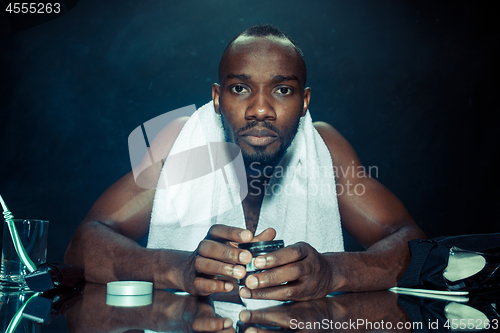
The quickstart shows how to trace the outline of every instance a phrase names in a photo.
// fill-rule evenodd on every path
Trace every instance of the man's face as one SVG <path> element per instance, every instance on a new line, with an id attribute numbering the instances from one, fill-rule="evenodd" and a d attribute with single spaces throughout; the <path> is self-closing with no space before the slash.
<path id="1" fill-rule="evenodd" d="M 298 54 L 291 43 L 285 39 L 262 37 L 249 37 L 243 36 L 235 40 L 222 67 L 221 76 L 221 85 L 214 84 L 212 95 L 216 112 L 221 114 L 226 137 L 229 142 L 234 142 L 240 146 L 247 170 L 250 165 L 255 169 L 260 169 L 267 165 L 275 166 L 279 161 L 294 138 L 300 118 L 306 113 L 310 97 L 310 88 L 304 89 L 304 75 Z"/>

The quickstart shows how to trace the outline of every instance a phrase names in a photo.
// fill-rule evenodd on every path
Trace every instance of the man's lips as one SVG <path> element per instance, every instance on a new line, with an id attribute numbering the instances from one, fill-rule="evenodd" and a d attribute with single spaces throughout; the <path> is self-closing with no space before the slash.
<path id="1" fill-rule="evenodd" d="M 278 139 L 278 137 L 276 133 L 270 130 L 264 128 L 258 129 L 259 128 L 254 128 L 241 134 L 243 140 L 248 144 L 254 146 L 266 146 L 270 144 Z"/>

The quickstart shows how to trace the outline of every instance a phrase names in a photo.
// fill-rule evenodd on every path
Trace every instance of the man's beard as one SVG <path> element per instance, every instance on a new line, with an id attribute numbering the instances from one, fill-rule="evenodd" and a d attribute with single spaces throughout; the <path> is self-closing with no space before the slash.
<path id="1" fill-rule="evenodd" d="M 271 153 L 265 151 L 268 146 L 253 146 L 254 152 L 250 154 L 241 149 L 243 159 L 247 175 L 257 177 L 263 174 L 265 168 L 270 166 L 274 169 L 279 163 L 291 144 L 295 136 L 298 129 L 299 122 L 301 118 L 295 123 L 295 128 L 287 137 L 277 128 L 271 123 L 266 121 L 260 122 L 254 120 L 249 122 L 244 126 L 235 131 L 235 142 L 234 143 L 241 147 L 238 134 L 255 127 L 263 127 L 272 131 L 278 135 L 278 140 L 280 143 L 279 149 Z M 233 143 L 229 134 L 225 119 L 221 111 L 220 116 L 226 142 Z"/>

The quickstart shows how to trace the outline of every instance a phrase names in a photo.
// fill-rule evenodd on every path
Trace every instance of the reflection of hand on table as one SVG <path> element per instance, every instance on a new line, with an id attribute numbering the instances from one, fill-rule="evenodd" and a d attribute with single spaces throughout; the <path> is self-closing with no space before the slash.
<path id="1" fill-rule="evenodd" d="M 106 304 L 106 285 L 87 283 L 84 290 L 82 300 L 67 312 L 66 316 L 69 332 L 124 332 L 132 329 L 160 331 L 182 331 L 186 332 L 199 331 L 216 331 L 223 330 L 228 332 L 234 332 L 230 319 L 217 317 L 215 313 L 210 299 L 195 297 L 188 295 L 178 295 L 165 291 L 155 290 L 153 294 L 153 303 L 147 306 L 133 307 L 114 307 Z"/>
<path id="2" fill-rule="evenodd" d="M 240 320 L 247 324 L 255 324 L 266 325 L 299 331 L 340 331 L 359 332 L 367 330 L 366 324 L 354 327 L 347 325 L 351 322 L 356 323 L 358 319 L 362 319 L 366 322 L 377 323 L 391 323 L 392 329 L 386 329 L 385 332 L 404 332 L 405 330 L 397 329 L 397 324 L 411 321 L 408 316 L 398 303 L 398 296 L 388 291 L 378 292 L 348 293 L 326 298 L 304 302 L 296 302 L 268 308 L 251 311 L 245 310 L 240 313 Z M 307 329 L 307 323 L 313 324 L 319 321 L 319 327 Z M 253 332 L 271 332 L 257 326 Z M 336 326 L 341 329 L 336 329 L 335 323 L 348 327 Z M 327 327 L 321 326 L 324 322 Z"/>

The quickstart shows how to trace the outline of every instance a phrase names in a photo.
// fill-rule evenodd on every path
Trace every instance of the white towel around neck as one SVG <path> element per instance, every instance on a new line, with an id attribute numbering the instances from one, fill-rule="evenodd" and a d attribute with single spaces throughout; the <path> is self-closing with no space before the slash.
<path id="1" fill-rule="evenodd" d="M 214 111 L 213 102 L 209 102 L 197 110 L 185 124 L 174 144 L 164 165 L 160 179 L 167 179 L 168 186 L 158 186 L 155 193 L 147 248 L 163 248 L 190 251 L 194 251 L 206 235 L 211 225 L 216 223 L 243 228 L 246 227 L 241 198 L 246 192 L 246 182 L 239 182 L 241 175 L 236 172 L 234 166 L 241 166 L 242 161 L 241 154 L 231 163 L 210 173 L 192 180 L 170 186 L 169 177 L 172 171 L 166 172 L 167 166 L 172 166 L 176 154 L 188 151 L 197 156 L 196 162 L 200 165 L 200 152 L 208 151 L 208 155 L 212 155 L 200 169 L 214 168 L 214 161 L 217 157 L 207 149 L 207 144 L 225 142 L 220 116 Z M 267 193 L 264 197 L 259 218 L 256 235 L 270 226 L 277 230 L 276 239 L 283 239 L 286 246 L 302 241 L 309 243 L 320 253 L 331 252 L 340 252 L 344 250 L 334 174 L 331 156 L 324 142 L 314 127 L 309 112 L 301 119 L 296 136 L 278 166 L 267 188 Z M 189 172 L 185 172 L 180 178 L 190 179 Z M 185 169 L 176 165 L 177 170 Z"/>

